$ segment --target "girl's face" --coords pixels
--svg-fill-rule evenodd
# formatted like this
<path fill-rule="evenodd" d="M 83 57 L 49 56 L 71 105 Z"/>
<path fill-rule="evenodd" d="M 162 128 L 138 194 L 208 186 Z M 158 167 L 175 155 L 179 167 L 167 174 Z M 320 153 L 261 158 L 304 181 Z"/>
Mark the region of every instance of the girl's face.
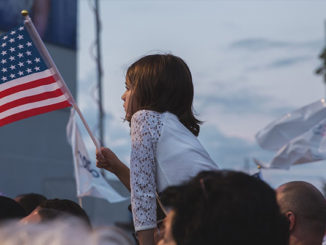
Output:
<path fill-rule="evenodd" d="M 121 97 L 122 100 L 124 101 L 123 106 L 127 116 L 128 113 L 129 103 L 131 94 L 131 90 L 130 85 L 127 80 L 126 82 L 126 89 L 122 96 Z"/>

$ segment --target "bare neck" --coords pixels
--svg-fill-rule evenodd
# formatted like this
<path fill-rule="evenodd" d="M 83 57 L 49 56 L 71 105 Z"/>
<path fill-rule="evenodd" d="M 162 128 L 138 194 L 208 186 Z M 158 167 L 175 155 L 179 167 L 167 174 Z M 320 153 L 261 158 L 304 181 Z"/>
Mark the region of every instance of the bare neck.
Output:
<path fill-rule="evenodd" d="M 289 245 L 322 245 L 323 236 L 318 236 L 310 234 L 301 233 L 299 234 L 290 234 L 289 243 Z"/>

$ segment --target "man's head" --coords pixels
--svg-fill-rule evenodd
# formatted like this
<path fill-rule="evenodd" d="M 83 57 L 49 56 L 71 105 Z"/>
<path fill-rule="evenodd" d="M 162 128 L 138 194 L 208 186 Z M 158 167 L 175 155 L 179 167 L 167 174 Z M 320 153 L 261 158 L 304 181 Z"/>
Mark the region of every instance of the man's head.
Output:
<path fill-rule="evenodd" d="M 17 196 L 14 200 L 18 202 L 25 210 L 28 216 L 39 204 L 47 199 L 46 197 L 40 194 L 32 193 L 28 193 L 26 194 L 22 194 Z"/>
<path fill-rule="evenodd" d="M 87 225 L 91 226 L 91 223 L 87 214 L 78 204 L 70 200 L 66 199 L 50 199 L 44 201 L 29 215 L 22 220 L 23 223 L 27 223 L 34 222 L 38 223 L 41 222 L 47 222 L 59 218 L 65 218 L 71 216 L 78 218 L 84 221 Z"/>
<path fill-rule="evenodd" d="M 326 228 L 326 201 L 321 192 L 311 184 L 303 181 L 292 181 L 284 184 L 277 188 L 277 198 L 281 211 L 288 219 L 290 223 L 290 244 L 295 244 L 296 241 L 312 239 L 316 240 L 320 244 Z M 307 241 L 307 244 L 312 244 L 312 241 Z"/>
<path fill-rule="evenodd" d="M 6 221 L 12 219 L 18 219 L 22 218 L 26 216 L 26 213 L 23 207 L 14 200 L 10 198 L 2 196 L 0 196 L 0 222 Z"/>
<path fill-rule="evenodd" d="M 164 204 L 172 208 L 171 222 L 171 233 L 177 245 L 208 244 L 244 244 L 259 245 L 263 244 L 268 245 L 285 245 L 288 241 L 288 222 L 281 214 L 277 204 L 275 192 L 271 187 L 261 180 L 240 172 L 230 171 L 204 171 L 188 182 L 180 186 L 169 187 L 162 193 L 162 200 Z M 165 234 L 170 234 L 167 230 Z"/>

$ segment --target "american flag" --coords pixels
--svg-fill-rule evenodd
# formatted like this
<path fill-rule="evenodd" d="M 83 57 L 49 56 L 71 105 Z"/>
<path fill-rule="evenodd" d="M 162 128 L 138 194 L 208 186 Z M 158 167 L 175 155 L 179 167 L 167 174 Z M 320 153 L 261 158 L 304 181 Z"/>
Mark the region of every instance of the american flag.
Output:
<path fill-rule="evenodd" d="M 42 58 L 25 27 L 22 25 L 6 33 L 0 35 L 0 126 L 2 126 L 18 120 L 55 110 L 71 106 L 62 84 L 58 79 L 58 77 L 52 69 L 48 67 Z"/>

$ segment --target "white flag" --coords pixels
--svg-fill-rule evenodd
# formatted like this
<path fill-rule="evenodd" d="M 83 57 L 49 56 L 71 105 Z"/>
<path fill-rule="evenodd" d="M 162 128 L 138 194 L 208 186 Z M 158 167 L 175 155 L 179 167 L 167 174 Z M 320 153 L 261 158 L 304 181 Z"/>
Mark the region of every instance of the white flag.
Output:
<path fill-rule="evenodd" d="M 72 147 L 72 150 L 74 162 L 75 174 L 77 189 L 77 197 L 92 196 L 105 199 L 111 203 L 118 202 L 128 199 L 128 198 L 122 196 L 108 184 L 96 166 L 95 161 L 91 161 L 89 157 L 84 143 L 81 136 L 77 125 L 75 121 L 74 112 L 72 108 L 69 121 L 67 125 L 67 137 L 68 141 Z"/>
<path fill-rule="evenodd" d="M 288 169 L 291 165 L 312 162 L 326 159 L 326 119 L 324 119 L 305 133 L 297 137 L 281 148 L 274 158 L 273 158 L 268 167 L 273 168 L 281 168 Z"/>
<path fill-rule="evenodd" d="M 324 98 L 313 103 L 287 114 L 280 119 L 273 122 L 265 128 L 257 133 L 256 138 L 258 143 L 262 148 L 270 150 L 278 150 L 275 156 L 269 164 L 259 163 L 266 168 L 281 168 L 288 169 L 291 165 L 312 162 L 326 159 L 326 104 Z"/>
<path fill-rule="evenodd" d="M 285 115 L 281 118 L 271 123 L 266 127 L 258 132 L 256 135 L 256 139 L 258 143 L 263 149 L 275 151 L 279 150 L 295 138 L 301 135 L 309 130 L 320 122 L 326 118 L 326 104 L 324 98 Z"/>

